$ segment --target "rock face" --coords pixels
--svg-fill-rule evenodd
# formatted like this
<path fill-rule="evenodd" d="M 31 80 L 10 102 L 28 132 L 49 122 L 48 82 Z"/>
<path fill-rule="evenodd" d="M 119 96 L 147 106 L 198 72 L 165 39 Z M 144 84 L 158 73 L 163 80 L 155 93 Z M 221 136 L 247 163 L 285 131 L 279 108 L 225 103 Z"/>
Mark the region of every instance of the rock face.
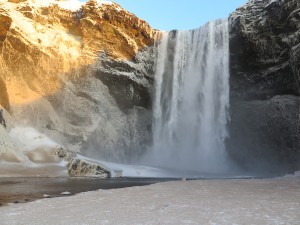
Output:
<path fill-rule="evenodd" d="M 229 18 L 230 24 L 231 79 L 231 123 L 230 127 L 231 137 L 228 143 L 230 154 L 242 164 L 248 167 L 259 167 L 263 170 L 282 166 L 289 170 L 300 169 L 300 72 L 300 2 L 293 0 L 250 0 L 246 5 L 236 10 Z"/>
<path fill-rule="evenodd" d="M 34 127 L 51 138 L 58 143 L 74 151 L 80 151 L 91 156 L 96 156 L 117 161 L 124 161 L 134 155 L 138 155 L 144 150 L 140 143 L 148 143 L 151 138 L 151 114 L 150 110 L 153 78 L 154 51 L 152 47 L 157 34 L 145 21 L 139 19 L 116 4 L 107 1 L 91 0 L 86 3 L 51 0 L 16 0 L 12 1 L 0 0 L 0 105 L 12 116 L 15 125 Z"/>

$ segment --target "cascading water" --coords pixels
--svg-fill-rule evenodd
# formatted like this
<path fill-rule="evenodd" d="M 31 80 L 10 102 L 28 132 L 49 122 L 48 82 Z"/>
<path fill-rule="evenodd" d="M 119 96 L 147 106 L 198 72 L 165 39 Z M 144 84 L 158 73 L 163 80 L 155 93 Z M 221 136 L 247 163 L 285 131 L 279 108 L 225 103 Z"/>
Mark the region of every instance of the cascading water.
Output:
<path fill-rule="evenodd" d="M 158 47 L 158 51 L 157 68 L 155 77 L 156 83 L 156 93 L 154 101 L 153 142 L 154 165 L 182 170 L 186 170 L 206 172 L 215 172 L 224 171 L 227 167 L 226 162 L 227 158 L 224 143 L 224 141 L 228 135 L 226 125 L 229 118 L 228 114 L 229 100 L 229 52 L 228 29 L 228 22 L 223 20 L 218 20 L 209 23 L 199 29 L 187 31 L 173 31 L 164 34 Z"/>

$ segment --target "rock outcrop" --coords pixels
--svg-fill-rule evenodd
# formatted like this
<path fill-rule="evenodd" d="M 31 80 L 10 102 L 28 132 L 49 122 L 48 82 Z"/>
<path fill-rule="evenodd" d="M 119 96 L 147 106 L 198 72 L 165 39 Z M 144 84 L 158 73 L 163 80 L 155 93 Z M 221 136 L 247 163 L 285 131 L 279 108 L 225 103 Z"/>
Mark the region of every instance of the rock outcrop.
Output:
<path fill-rule="evenodd" d="M 300 68 L 300 2 L 295 0 L 250 0 L 247 4 L 233 12 L 229 18 L 230 24 L 231 79 L 231 123 L 230 127 L 231 135 L 228 145 L 229 153 L 242 164 L 252 168 L 269 169 L 278 169 L 282 166 L 289 170 L 300 169 L 300 78 L 299 74 Z"/>
<path fill-rule="evenodd" d="M 107 159 L 122 161 L 134 155 L 139 155 L 143 150 L 140 144 L 149 142 L 151 138 L 151 98 L 152 92 L 154 53 L 153 46 L 157 33 L 144 21 L 139 19 L 116 4 L 108 1 L 91 0 L 86 3 L 51 0 L 16 0 L 12 1 L 0 0 L 0 104 L 14 119 L 14 124 L 36 128 L 57 142 L 74 151 L 80 151 L 91 156 L 97 155 Z"/>
<path fill-rule="evenodd" d="M 85 160 L 77 158 L 74 158 L 70 160 L 67 166 L 69 176 L 74 177 L 90 177 L 107 178 L 111 176 L 111 174 L 110 170 L 99 164 L 91 162 L 89 162 Z"/>

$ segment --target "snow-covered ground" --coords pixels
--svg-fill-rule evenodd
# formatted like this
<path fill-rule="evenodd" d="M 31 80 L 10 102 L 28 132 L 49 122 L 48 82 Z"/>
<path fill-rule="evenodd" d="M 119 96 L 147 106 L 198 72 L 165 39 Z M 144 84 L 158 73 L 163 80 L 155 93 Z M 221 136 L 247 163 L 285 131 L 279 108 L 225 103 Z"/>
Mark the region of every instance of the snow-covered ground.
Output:
<path fill-rule="evenodd" d="M 299 224 L 300 218 L 300 177 L 294 176 L 285 178 L 269 179 L 226 180 L 179 181 L 155 184 L 149 186 L 128 188 L 113 190 L 102 190 L 84 193 L 69 197 L 46 199 L 24 204 L 13 204 L 0 208 L 0 220 L 2 225 L 25 224 L 29 225 L 39 224 L 54 224 L 58 225 L 69 224 L 75 225 L 80 224 L 119 224 L 173 224 L 273 224 Z"/>

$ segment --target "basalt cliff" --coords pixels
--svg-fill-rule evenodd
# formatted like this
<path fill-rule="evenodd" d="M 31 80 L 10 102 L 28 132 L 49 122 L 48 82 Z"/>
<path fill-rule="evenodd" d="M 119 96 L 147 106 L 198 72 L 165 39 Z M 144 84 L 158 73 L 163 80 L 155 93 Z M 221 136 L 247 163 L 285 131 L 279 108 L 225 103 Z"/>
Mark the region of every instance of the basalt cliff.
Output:
<path fill-rule="evenodd" d="M 26 161 L 38 163 L 43 162 L 46 154 L 46 162 L 54 162 L 58 161 L 45 148 L 52 148 L 53 152 L 57 152 L 57 143 L 72 151 L 92 157 L 121 162 L 133 161 L 145 152 L 152 142 L 152 99 L 157 49 L 155 43 L 160 40 L 161 32 L 153 29 L 145 22 L 116 4 L 108 1 L 90 0 L 85 3 L 67 4 L 68 1 L 48 0 L 0 0 L 0 103 L 1 107 L 0 122 L 0 161 L 16 163 Z M 251 0 L 246 4 L 239 8 L 229 16 L 230 47 L 230 114 L 231 120 L 228 126 L 230 137 L 227 141 L 227 150 L 232 159 L 247 170 L 293 171 L 300 169 L 300 2 L 296 0 Z"/>

